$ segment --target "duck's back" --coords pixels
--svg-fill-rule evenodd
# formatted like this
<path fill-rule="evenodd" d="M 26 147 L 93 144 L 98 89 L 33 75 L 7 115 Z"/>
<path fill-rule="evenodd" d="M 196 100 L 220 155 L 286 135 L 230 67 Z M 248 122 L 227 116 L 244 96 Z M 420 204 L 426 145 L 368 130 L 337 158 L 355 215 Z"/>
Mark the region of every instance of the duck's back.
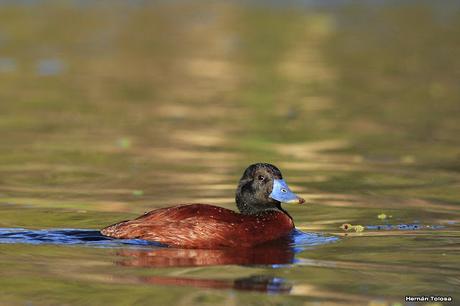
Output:
<path fill-rule="evenodd" d="M 145 214 L 133 220 L 125 221 L 109 226 L 101 230 L 102 234 L 110 237 L 126 239 L 143 239 L 157 242 L 172 246 L 186 248 L 211 248 L 234 247 L 249 247 L 286 236 L 293 228 L 293 222 L 288 215 L 280 211 L 270 211 L 262 213 L 256 216 L 239 214 L 231 210 L 215 206 L 202 204 L 191 204 L 159 209 Z"/>

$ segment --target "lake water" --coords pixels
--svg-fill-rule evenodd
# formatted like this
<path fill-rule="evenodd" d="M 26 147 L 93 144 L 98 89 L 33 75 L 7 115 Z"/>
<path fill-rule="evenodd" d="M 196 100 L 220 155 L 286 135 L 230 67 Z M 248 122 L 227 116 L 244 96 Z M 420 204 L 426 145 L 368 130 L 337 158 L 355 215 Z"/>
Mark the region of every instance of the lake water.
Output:
<path fill-rule="evenodd" d="M 0 1 L 0 305 L 459 305 L 460 300 L 460 5 L 449 1 L 371 1 L 366 4 L 348 1 L 239 2 L 137 1 Z M 96 230 L 115 222 L 131 218 L 151 209 L 182 203 L 208 203 L 234 209 L 234 190 L 245 167 L 254 162 L 269 162 L 279 166 L 292 189 L 308 201 L 302 206 L 285 205 L 299 229 L 284 244 L 245 250 L 183 250 L 167 248 L 137 240 L 117 241 L 101 237 Z M 405 303 L 406 295 L 452 296 L 454 303 Z"/>

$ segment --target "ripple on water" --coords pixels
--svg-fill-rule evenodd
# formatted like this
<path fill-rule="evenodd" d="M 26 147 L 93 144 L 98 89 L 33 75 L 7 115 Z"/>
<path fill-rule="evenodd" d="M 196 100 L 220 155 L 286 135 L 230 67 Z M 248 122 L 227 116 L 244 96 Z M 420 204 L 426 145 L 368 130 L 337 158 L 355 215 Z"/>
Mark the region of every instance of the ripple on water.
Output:
<path fill-rule="evenodd" d="M 161 244 L 138 239 L 112 239 L 101 235 L 98 230 L 82 229 L 54 229 L 32 230 L 21 228 L 0 228 L 0 243 L 7 244 L 47 244 L 70 245 L 85 245 L 99 247 L 119 247 L 128 245 L 141 247 L 144 246 L 162 246 Z"/>
<path fill-rule="evenodd" d="M 139 239 L 113 239 L 102 235 L 98 230 L 84 229 L 49 229 L 33 230 L 21 228 L 0 228 L 0 243 L 7 244 L 48 244 L 71 245 L 84 245 L 104 247 L 137 246 L 165 246 L 161 244 Z M 292 233 L 290 246 L 295 249 L 302 249 L 336 241 L 340 238 L 333 236 L 327 236 L 315 233 L 306 233 L 296 229 Z"/>

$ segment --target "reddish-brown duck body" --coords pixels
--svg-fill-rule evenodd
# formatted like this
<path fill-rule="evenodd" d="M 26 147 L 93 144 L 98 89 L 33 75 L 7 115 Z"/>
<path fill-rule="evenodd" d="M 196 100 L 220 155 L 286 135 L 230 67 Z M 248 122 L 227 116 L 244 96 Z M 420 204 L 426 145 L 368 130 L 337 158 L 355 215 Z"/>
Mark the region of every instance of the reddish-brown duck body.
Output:
<path fill-rule="evenodd" d="M 133 220 L 125 221 L 103 229 L 102 234 L 116 238 L 128 239 L 137 238 L 153 241 L 176 247 L 187 248 L 201 248 L 210 249 L 228 247 L 251 247 L 269 241 L 278 239 L 289 234 L 294 227 L 292 219 L 286 213 L 275 211 L 269 211 L 256 215 L 244 215 L 225 208 L 203 204 L 189 204 L 155 210 Z"/>
<path fill-rule="evenodd" d="M 236 200 L 237 206 L 241 213 L 220 207 L 206 204 L 196 204 L 182 205 L 154 210 L 135 219 L 117 223 L 100 230 L 103 235 L 115 238 L 126 239 L 142 239 L 161 243 L 172 247 L 205 249 L 232 248 L 248 248 L 285 237 L 294 229 L 294 223 L 288 213 L 281 208 L 281 202 L 304 203 L 303 199 L 292 193 L 282 178 L 281 173 L 274 165 L 259 163 L 248 167 L 240 180 L 236 194 Z"/>

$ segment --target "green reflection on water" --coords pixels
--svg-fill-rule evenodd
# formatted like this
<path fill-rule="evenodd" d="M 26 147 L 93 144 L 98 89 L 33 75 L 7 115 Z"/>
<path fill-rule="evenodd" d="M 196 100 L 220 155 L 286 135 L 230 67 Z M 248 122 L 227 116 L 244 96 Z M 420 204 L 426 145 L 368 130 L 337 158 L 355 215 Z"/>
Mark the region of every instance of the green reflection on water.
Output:
<path fill-rule="evenodd" d="M 385 305 L 402 301 L 405 294 L 455 294 L 459 285 L 459 234 L 458 223 L 460 195 L 459 88 L 459 15 L 457 7 L 446 10 L 421 5 L 351 6 L 316 9 L 278 8 L 237 4 L 166 3 L 137 6 L 121 2 L 79 7 L 70 3 L 43 2 L 36 6 L 2 5 L 0 9 L 0 60 L 0 87 L 0 227 L 54 228 L 98 228 L 157 207 L 189 202 L 206 202 L 233 208 L 233 190 L 242 171 L 250 162 L 265 161 L 279 165 L 290 185 L 312 204 L 305 207 L 288 207 L 298 227 L 312 231 L 343 234 L 338 226 L 345 223 L 369 225 L 413 223 L 445 226 L 442 230 L 367 232 L 345 236 L 339 243 L 309 249 L 299 254 L 300 264 L 280 268 L 239 266 L 150 269 L 117 265 L 120 257 L 116 250 L 57 246 L 2 245 L 0 256 L 2 302 L 13 304 L 109 304 L 114 305 L 161 304 L 234 305 L 300 304 L 312 302 L 358 305 L 382 300 Z M 291 292 L 275 296 L 234 291 L 234 280 L 256 275 L 268 275 L 286 279 L 292 286 Z M 46 63 L 59 63 L 46 77 L 41 70 Z M 382 222 L 376 216 L 383 212 L 393 217 Z"/>

